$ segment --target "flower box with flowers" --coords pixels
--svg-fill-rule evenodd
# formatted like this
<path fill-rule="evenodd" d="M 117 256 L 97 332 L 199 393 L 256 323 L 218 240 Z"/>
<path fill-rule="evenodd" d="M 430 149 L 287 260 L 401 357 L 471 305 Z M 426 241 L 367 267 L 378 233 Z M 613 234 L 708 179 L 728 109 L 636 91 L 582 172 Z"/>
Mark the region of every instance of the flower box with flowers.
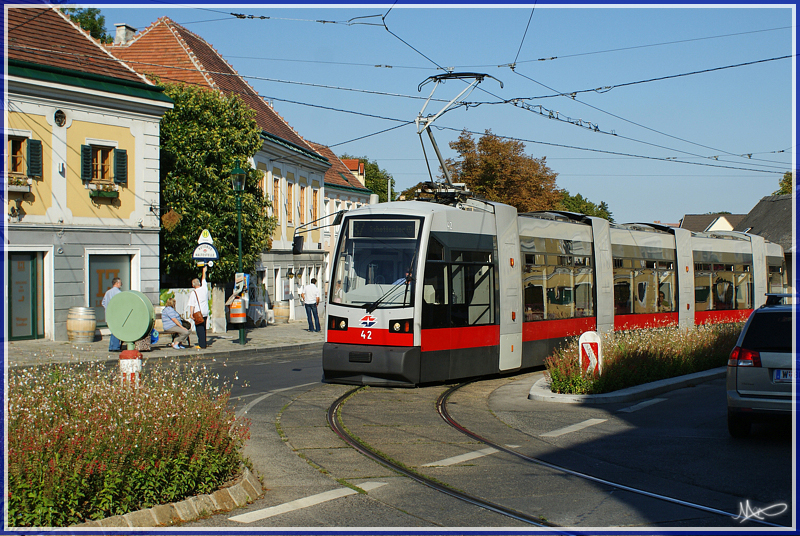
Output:
<path fill-rule="evenodd" d="M 10 175 L 9 174 L 7 181 L 7 190 L 10 192 L 21 192 L 26 193 L 31 191 L 32 178 Z"/>
<path fill-rule="evenodd" d="M 119 187 L 115 184 L 89 183 L 88 185 L 90 197 L 119 197 Z"/>

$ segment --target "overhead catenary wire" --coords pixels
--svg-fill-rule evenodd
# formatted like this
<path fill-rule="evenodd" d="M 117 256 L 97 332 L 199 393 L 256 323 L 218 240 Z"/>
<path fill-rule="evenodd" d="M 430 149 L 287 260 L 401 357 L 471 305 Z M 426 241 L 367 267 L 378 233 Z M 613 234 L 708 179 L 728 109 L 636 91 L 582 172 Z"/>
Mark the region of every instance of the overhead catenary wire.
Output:
<path fill-rule="evenodd" d="M 243 78 L 247 78 L 257 80 L 276 82 L 281 83 L 294 84 L 307 85 L 313 87 L 317 87 L 329 89 L 334 89 L 346 91 L 355 91 L 367 93 L 374 93 L 372 94 L 391 96 L 407 98 L 420 99 L 424 97 L 404 95 L 393 93 L 380 92 L 364 90 L 359 90 L 351 88 L 347 88 L 317 84 L 306 83 L 289 81 L 283 80 L 271 79 L 263 77 L 251 76 L 243 75 L 232 73 L 219 73 L 209 72 L 209 74 L 223 75 L 228 76 L 240 76 Z M 402 121 L 398 119 L 384 117 L 380 116 L 375 116 L 371 114 L 366 114 L 362 112 L 355 112 L 343 110 L 336 110 L 330 107 L 325 107 L 317 105 L 313 105 L 317 107 L 324 108 L 347 113 L 357 113 L 357 114 L 396 121 Z M 142 62 L 136 62 L 130 61 L 127 63 L 137 63 L 143 65 L 153 65 L 162 67 L 166 67 L 174 69 L 182 69 L 178 67 L 167 66 L 156 64 L 149 64 Z M 51 54 L 53 51 L 46 51 L 42 50 L 41 53 Z M 622 136 L 622 138 L 627 139 L 633 141 L 639 141 L 632 138 L 629 138 Z M 476 103 L 466 103 L 467 106 L 472 105 L 476 105 Z M 692 155 L 701 158 L 709 158 L 698 155 Z M 297 104 L 311 105 L 307 103 L 300 103 L 294 102 Z M 17 47 L 20 48 L 25 48 L 32 49 L 31 47 Z M 402 39 L 398 36 L 394 36 L 396 37 L 402 41 Z M 710 69 L 712 70 L 721 69 L 721 68 Z M 195 69 L 185 69 L 188 70 L 197 70 Z M 274 99 L 277 100 L 286 100 L 284 99 Z M 12 45 L 8 48 L 14 48 Z M 287 100 L 285 102 L 293 102 Z M 550 88 L 547 88 L 553 91 L 555 91 Z M 404 122 L 405 125 L 409 122 Z M 70 54 L 74 56 L 77 54 Z M 534 80 L 530 79 L 535 82 L 539 83 Z M 361 137 L 357 139 L 364 139 Z M 770 61 L 768 60 L 761 60 L 764 61 Z M 544 84 L 540 84 L 546 87 Z M 562 93 L 558 95 L 564 95 Z M 752 63 L 757 63 L 755 62 L 749 62 Z M 664 148 L 659 146 L 657 147 Z M 384 25 L 385 27 L 385 20 Z"/>
<path fill-rule="evenodd" d="M 503 137 L 507 139 L 515 139 L 520 141 L 578 150 L 599 152 L 607 154 L 620 155 L 636 158 L 683 163 L 697 165 L 707 165 L 729 169 L 735 169 L 765 173 L 775 173 L 774 171 L 706 164 L 681 161 L 668 157 L 655 157 L 580 147 L 562 144 L 557 144 L 511 137 Z M 254 91 L 253 95 L 266 99 L 278 100 L 300 105 L 323 108 L 339 112 L 373 117 L 377 119 L 389 120 L 402 123 L 400 127 L 413 122 L 396 118 L 391 118 L 347 110 L 339 109 L 273 97 L 264 96 Z M 231 73 L 204 71 L 209 74 L 229 76 L 237 76 L 254 79 L 272 81 L 261 77 L 254 77 Z M 36 50 L 44 54 L 51 54 L 55 51 L 15 45 L 9 45 L 9 49 L 15 48 L 19 49 Z M 179 70 L 190 70 L 194 71 L 198 69 L 181 68 L 149 63 L 131 61 L 127 63 L 164 67 Z M 358 140 L 377 135 L 391 129 L 384 129 L 378 132 L 356 138 Z M 85 57 L 87 55 L 68 52 L 58 52 L 62 54 Z M 448 127 L 436 127 L 444 129 L 460 131 L 460 130 Z M 335 144 L 335 146 L 341 145 L 350 141 Z M 161 78 L 170 80 L 169 76 Z M 178 78 L 173 81 L 182 82 Z"/>
<path fill-rule="evenodd" d="M 522 38 L 516 55 L 513 63 L 516 63 L 518 59 L 528 31 L 535 9 L 535 1 L 534 6 L 531 10 L 531 13 L 524 33 Z"/>
<path fill-rule="evenodd" d="M 575 93 L 568 93 L 560 92 L 557 96 L 565 96 L 570 98 L 574 101 L 603 113 L 639 127 L 661 135 L 687 143 L 729 155 L 739 157 L 739 154 L 734 153 L 715 148 L 666 133 L 627 119 L 582 101 L 575 98 Z M 716 68 L 709 69 L 692 73 L 687 73 L 680 76 L 710 72 L 727 68 L 733 68 L 769 61 L 791 58 L 793 56 L 785 56 L 783 57 L 775 58 Z M 552 91 L 557 91 L 545 84 L 520 73 L 512 66 L 511 68 L 514 73 L 542 86 Z M 643 141 L 621 136 L 622 138 L 639 143 L 648 143 Z M 689 154 L 693 156 L 701 156 L 683 151 L 678 151 L 685 154 Z M 632 82 L 627 84 L 622 84 L 614 87 L 621 87 L 624 85 L 631 85 L 635 84 Z M 638 83 L 645 83 L 656 79 L 637 82 Z M 660 79 L 666 79 L 671 77 L 663 77 Z M 718 158 L 714 156 L 707 158 Z M 664 148 L 664 147 L 656 145 L 658 147 Z"/>
<path fill-rule="evenodd" d="M 632 121 L 590 105 L 581 101 L 576 101 L 592 108 L 634 125 L 651 131 L 655 133 L 676 139 L 685 142 L 724 153 L 730 156 L 741 157 L 738 154 L 716 149 L 665 133 L 660 131 Z M 721 69 L 741 66 L 778 59 L 786 59 L 785 58 L 774 58 L 730 66 L 714 68 L 701 71 L 696 71 L 692 73 L 686 73 L 636 82 L 632 82 L 599 88 L 592 90 L 581 90 L 581 92 L 592 91 L 607 91 L 616 87 L 619 87 L 658 80 L 662 80 L 674 77 L 713 71 Z M 295 82 L 263 78 L 264 77 L 243 76 L 243 78 L 249 78 L 258 80 L 271 81 L 279 83 L 293 83 L 315 87 L 321 87 L 326 88 L 377 94 L 384 95 L 401 96 L 405 98 L 416 99 L 420 99 L 423 97 L 417 96 L 394 94 L 349 88 L 334 87 L 317 84 Z M 620 136 L 612 132 L 605 132 L 600 130 L 596 122 L 580 120 L 573 120 L 569 118 L 564 119 L 557 114 L 553 114 L 552 111 L 546 110 L 550 113 L 544 114 L 541 106 L 534 106 L 534 108 L 539 108 L 539 114 L 548 118 L 562 121 L 595 131 Z M 382 18 L 382 23 L 385 29 L 396 38 L 436 65 L 441 69 L 444 69 L 394 33 L 389 30 L 385 20 L 387 15 L 391 12 L 391 7 Z M 533 111 L 529 105 L 525 105 L 520 98 L 508 99 L 503 100 L 490 92 L 486 92 L 502 102 L 511 103 L 518 107 Z M 512 69 L 515 73 L 543 86 L 554 91 L 556 91 L 541 83 L 517 72 L 512 63 Z M 558 93 L 557 96 L 563 96 L 568 95 L 575 101 L 575 95 L 579 92 L 567 92 L 563 93 Z M 377 17 L 377 15 L 370 15 L 368 16 L 352 18 L 345 22 L 351 22 L 357 19 L 361 19 Z M 634 138 L 621 136 L 621 138 L 640 143 L 646 143 Z M 682 153 L 700 157 L 702 156 L 684 151 L 676 151 Z M 465 103 L 464 106 L 475 106 L 480 103 Z M 718 156 L 712 156 L 706 158 L 718 158 Z M 664 148 L 662 146 L 656 145 L 656 147 Z M 530 18 L 527 24 L 530 25 Z M 218 73 L 221 74 L 230 74 L 228 73 Z M 533 14 L 532 10 L 531 19 Z"/>

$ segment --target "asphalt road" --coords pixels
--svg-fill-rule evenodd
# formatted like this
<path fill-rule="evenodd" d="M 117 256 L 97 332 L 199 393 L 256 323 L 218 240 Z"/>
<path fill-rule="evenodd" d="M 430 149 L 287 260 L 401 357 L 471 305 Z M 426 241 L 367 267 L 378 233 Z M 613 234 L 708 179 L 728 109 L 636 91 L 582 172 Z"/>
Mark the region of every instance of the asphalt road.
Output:
<path fill-rule="evenodd" d="M 539 377 L 538 373 L 474 383 L 455 394 L 450 407 L 453 416 L 469 429 L 517 445 L 523 453 L 572 471 L 733 514 L 727 517 L 627 492 L 567 474 L 533 468 L 517 461 L 494 455 L 425 470 L 462 489 L 466 487 L 567 527 L 739 527 L 741 521 L 731 518 L 748 506 L 763 512 L 765 521 L 789 525 L 794 504 L 792 432 L 785 422 L 757 426 L 748 440 L 732 440 L 726 430 L 724 380 L 715 380 L 634 403 L 594 406 L 528 401 L 526 392 Z M 285 528 L 404 527 L 410 528 L 503 527 L 525 528 L 523 524 L 440 495 L 365 458 L 347 446 L 327 427 L 325 413 L 332 402 L 351 387 L 321 384 L 320 352 L 307 350 L 211 365 L 232 384 L 232 400 L 238 412 L 251 420 L 251 439 L 245 452 L 268 487 L 264 497 L 246 508 L 194 522 L 185 527 L 221 527 L 248 530 Z M 369 389 L 356 395 L 343 409 L 343 420 L 376 448 L 415 468 L 455 455 L 481 450 L 486 446 L 460 438 L 437 416 L 433 403 L 444 385 L 417 389 Z M 368 492 L 329 497 L 350 490 L 347 485 L 376 487 Z M 780 515 L 773 515 L 785 503 L 789 510 Z"/>

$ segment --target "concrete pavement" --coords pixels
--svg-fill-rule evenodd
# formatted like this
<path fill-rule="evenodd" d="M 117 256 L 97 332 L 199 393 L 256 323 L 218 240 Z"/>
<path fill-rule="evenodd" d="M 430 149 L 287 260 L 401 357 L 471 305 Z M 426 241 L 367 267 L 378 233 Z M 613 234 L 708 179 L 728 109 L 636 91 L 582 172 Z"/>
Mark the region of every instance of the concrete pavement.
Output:
<path fill-rule="evenodd" d="M 191 357 L 228 358 L 246 354 L 250 356 L 265 352 L 272 352 L 282 348 L 319 344 L 323 343 L 323 334 L 307 332 L 308 322 L 305 319 L 287 322 L 278 322 L 261 327 L 246 328 L 245 346 L 239 345 L 239 329 L 230 329 L 224 333 L 207 333 L 207 348 L 202 350 L 189 347 L 183 350 L 174 350 L 168 342 L 169 337 L 163 334 L 149 352 L 142 352 L 144 358 L 193 356 Z M 84 361 L 109 361 L 118 360 L 120 353 L 108 351 L 108 334 L 95 337 L 95 341 L 88 343 L 78 343 L 66 341 L 34 340 L 8 341 L 6 349 L 6 361 L 10 367 L 33 366 L 54 363 L 72 363 Z M 197 343 L 196 334 L 192 332 L 190 339 L 193 345 Z"/>

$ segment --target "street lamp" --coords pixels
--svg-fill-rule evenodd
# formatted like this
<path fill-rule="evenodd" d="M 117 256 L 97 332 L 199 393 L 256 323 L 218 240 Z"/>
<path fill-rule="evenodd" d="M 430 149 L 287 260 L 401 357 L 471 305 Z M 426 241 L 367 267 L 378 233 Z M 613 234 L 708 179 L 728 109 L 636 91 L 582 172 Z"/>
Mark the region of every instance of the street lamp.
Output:
<path fill-rule="evenodd" d="M 242 252 L 242 235 L 241 231 L 242 209 L 241 196 L 244 190 L 246 176 L 246 172 L 239 167 L 239 161 L 237 160 L 235 166 L 231 171 L 231 176 L 232 186 L 236 196 L 236 200 L 238 221 L 237 227 L 238 231 L 238 265 L 239 273 L 243 273 Z M 239 344 L 245 345 L 245 326 L 243 322 L 239 328 Z"/>

